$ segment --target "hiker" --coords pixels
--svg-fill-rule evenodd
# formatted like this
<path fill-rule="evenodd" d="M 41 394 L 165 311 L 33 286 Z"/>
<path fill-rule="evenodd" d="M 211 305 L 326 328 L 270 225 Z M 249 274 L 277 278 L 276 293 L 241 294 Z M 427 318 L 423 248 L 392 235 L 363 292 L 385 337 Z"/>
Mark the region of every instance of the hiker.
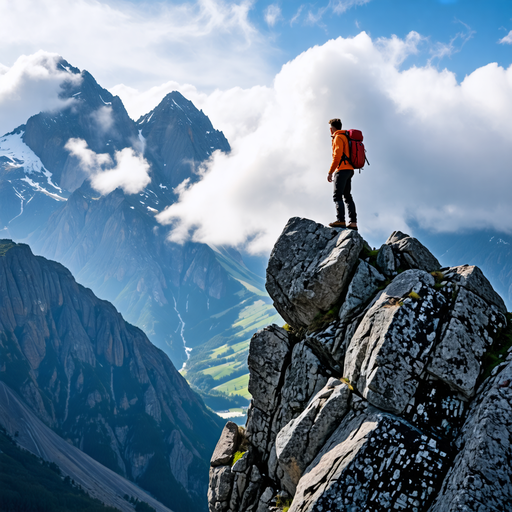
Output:
<path fill-rule="evenodd" d="M 332 141 L 332 163 L 327 178 L 328 182 L 334 182 L 334 191 L 333 198 L 335 203 L 337 219 L 328 225 L 332 227 L 347 228 L 357 230 L 357 218 L 355 204 L 351 192 L 351 181 L 354 174 L 354 168 L 350 162 L 349 157 L 349 146 L 348 139 L 342 130 L 342 123 L 340 119 L 336 118 L 329 121 Z M 345 202 L 348 211 L 349 225 L 345 221 Z"/>

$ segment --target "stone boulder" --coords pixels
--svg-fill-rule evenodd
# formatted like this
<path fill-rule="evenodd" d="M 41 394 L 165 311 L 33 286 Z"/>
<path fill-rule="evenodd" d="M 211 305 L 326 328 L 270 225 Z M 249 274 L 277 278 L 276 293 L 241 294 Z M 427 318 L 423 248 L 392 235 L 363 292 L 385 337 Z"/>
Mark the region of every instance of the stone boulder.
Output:
<path fill-rule="evenodd" d="M 281 429 L 276 439 L 276 454 L 279 466 L 283 471 L 283 477 L 280 481 L 282 486 L 289 492 L 293 494 L 300 479 L 305 469 L 315 457 L 327 439 L 331 435 L 347 412 L 350 393 L 348 385 L 332 377 L 323 389 L 317 393 L 300 416 L 289 422 L 285 427 Z"/>
<path fill-rule="evenodd" d="M 453 282 L 477 295 L 484 301 L 497 307 L 500 312 L 505 315 L 507 312 L 506 306 L 502 298 L 496 292 L 490 283 L 479 268 L 475 266 L 465 265 L 448 268 L 443 271 L 444 278 Z"/>
<path fill-rule="evenodd" d="M 214 467 L 228 464 L 232 461 L 233 456 L 236 451 L 239 444 L 239 434 L 238 425 L 233 422 L 228 422 L 225 426 L 218 441 L 210 462 L 211 467 Z"/>
<path fill-rule="evenodd" d="M 291 349 L 288 334 L 285 330 L 275 325 L 272 325 L 256 333 L 252 338 L 249 349 L 248 364 L 250 371 L 250 376 L 248 389 L 253 398 L 253 406 L 265 412 L 273 411 L 276 404 L 276 399 L 279 382 L 284 369 L 289 362 Z"/>
<path fill-rule="evenodd" d="M 450 313 L 450 319 L 434 351 L 427 369 L 429 373 L 437 377 L 459 391 L 468 399 L 473 396 L 481 370 L 482 359 L 487 350 L 491 347 L 498 332 L 505 324 L 506 320 L 495 305 L 489 304 L 469 290 L 461 287 L 458 292 L 455 303 Z"/>
<path fill-rule="evenodd" d="M 436 438 L 425 435 L 401 419 L 359 402 L 359 406 L 347 415 L 303 475 L 300 480 L 289 512 L 341 512 L 370 510 L 374 511 L 401 510 L 406 511 L 423 510 L 430 500 L 451 459 Z"/>
<path fill-rule="evenodd" d="M 400 414 L 415 392 L 435 341 L 438 324 L 442 315 L 441 310 L 447 300 L 434 289 L 435 280 L 433 276 L 421 270 L 408 270 L 397 276 L 378 298 L 366 313 L 350 342 L 345 358 L 344 375 L 370 403 L 385 410 Z"/>
<path fill-rule="evenodd" d="M 291 218 L 275 245 L 271 254 L 267 269 L 266 287 L 279 314 L 293 327 L 306 327 L 310 325 L 317 314 L 328 311 L 338 301 L 348 285 L 363 245 L 363 239 L 356 231 L 331 229 L 307 219 Z"/>
<path fill-rule="evenodd" d="M 396 260 L 394 265 L 397 269 L 400 265 L 404 269 L 418 269 L 430 272 L 442 268 L 439 262 L 428 249 L 415 238 L 398 231 L 393 232 L 384 244 L 392 248 Z M 383 256 L 381 262 L 386 261 L 386 271 L 389 271 L 394 267 L 389 260 L 389 255 Z"/>

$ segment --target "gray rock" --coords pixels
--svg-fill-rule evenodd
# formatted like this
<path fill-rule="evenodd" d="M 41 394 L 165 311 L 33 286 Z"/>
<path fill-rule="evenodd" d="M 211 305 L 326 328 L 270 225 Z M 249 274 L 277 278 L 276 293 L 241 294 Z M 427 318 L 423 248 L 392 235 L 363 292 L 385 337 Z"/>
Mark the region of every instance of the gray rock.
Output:
<path fill-rule="evenodd" d="M 348 287 L 347 294 L 339 312 L 339 321 L 346 323 L 352 317 L 363 309 L 377 291 L 379 286 L 385 281 L 385 277 L 379 273 L 376 269 L 364 261 L 360 260 L 357 270 Z"/>
<path fill-rule="evenodd" d="M 208 503 L 210 512 L 223 512 L 228 510 L 229 506 L 229 500 L 232 489 L 232 486 L 235 474 L 231 470 L 231 466 L 210 467 L 210 480 L 208 492 Z"/>
<path fill-rule="evenodd" d="M 239 444 L 239 436 L 238 425 L 230 421 L 225 426 L 218 441 L 211 459 L 210 464 L 212 467 L 230 464 L 233 456 L 236 451 Z"/>
<path fill-rule="evenodd" d="M 430 274 L 420 270 L 408 270 L 396 277 L 367 312 L 356 331 L 348 347 L 345 360 L 344 375 L 361 393 L 370 403 L 385 410 L 397 413 L 401 413 L 415 392 L 419 383 L 419 378 L 427 362 L 436 337 L 436 332 L 441 315 L 441 307 L 445 302 L 444 297 L 433 289 L 434 279 Z M 415 295 L 416 299 L 409 296 L 411 292 Z"/>
<path fill-rule="evenodd" d="M 480 396 L 472 406 L 463 429 L 463 434 L 458 442 L 460 451 L 455 459 L 439 493 L 429 512 L 482 511 L 499 511 L 512 510 L 512 472 L 511 468 L 512 454 L 512 363 L 511 358 L 501 371 L 490 380 Z"/>
<path fill-rule="evenodd" d="M 432 254 L 429 250 L 416 239 L 399 231 L 394 231 L 385 243 L 393 249 L 394 254 L 398 259 L 403 268 L 414 269 L 418 269 L 430 272 L 441 268 L 439 261 Z"/>
<path fill-rule="evenodd" d="M 284 474 L 280 484 L 289 492 L 294 494 L 297 485 L 305 469 L 315 457 L 327 439 L 331 435 L 347 412 L 350 393 L 348 386 L 337 379 L 331 378 L 323 389 L 314 397 L 300 416 L 290 422 L 280 431 L 276 439 L 276 453 L 278 462 Z"/>
<path fill-rule="evenodd" d="M 294 327 L 309 326 L 318 313 L 328 311 L 340 297 L 347 286 L 363 245 L 363 240 L 357 232 L 350 230 L 339 231 L 328 228 L 307 219 L 291 218 L 274 247 L 270 257 L 267 272 L 266 288 L 273 300 L 275 308 L 288 323 Z"/>
<path fill-rule="evenodd" d="M 269 362 L 258 366 L 260 373 L 254 372 L 252 363 L 250 363 L 251 372 L 250 385 L 253 381 L 254 387 L 248 387 L 253 395 L 253 400 L 248 412 L 247 429 L 247 434 L 252 446 L 256 449 L 262 461 L 267 462 L 271 454 L 275 439 L 279 431 L 292 419 L 298 416 L 305 408 L 310 399 L 324 386 L 327 381 L 324 368 L 322 364 L 304 341 L 294 346 L 291 355 L 283 355 L 284 351 L 280 352 L 270 345 L 266 346 Z M 256 351 L 261 354 L 263 350 L 252 348 L 253 344 L 265 343 L 261 331 L 251 339 L 250 353 Z M 274 372 L 271 365 L 280 365 L 282 371 L 275 373 L 276 378 L 270 378 L 264 371 Z M 275 462 L 269 473 L 275 470 Z M 267 361 L 264 357 L 260 361 Z"/>
<path fill-rule="evenodd" d="M 367 510 L 422 510 L 440 486 L 442 475 L 449 463 L 447 453 L 440 448 L 436 439 L 423 434 L 399 418 L 382 412 L 372 407 L 349 413 L 308 468 L 299 482 L 290 511 L 295 512 Z"/>
<path fill-rule="evenodd" d="M 275 420 L 273 431 L 275 435 L 292 419 L 298 416 L 305 409 L 311 398 L 319 392 L 326 384 L 328 380 L 326 373 L 326 369 L 310 348 L 309 348 L 304 341 L 299 343 L 293 348 L 291 364 L 287 368 L 281 394 L 281 405 Z"/>
<path fill-rule="evenodd" d="M 389 277 L 395 275 L 396 275 L 396 264 L 395 259 L 392 248 L 389 245 L 383 244 L 379 250 L 376 261 L 377 265 L 381 270 L 383 274 Z"/>
<path fill-rule="evenodd" d="M 446 278 L 469 290 L 481 298 L 486 302 L 495 305 L 502 314 L 507 314 L 507 309 L 503 300 L 495 291 L 490 283 L 479 268 L 475 266 L 463 265 L 464 266 L 452 267 L 444 272 Z"/>
<path fill-rule="evenodd" d="M 496 306 L 489 304 L 467 289 L 461 287 L 451 314 L 451 318 L 441 340 L 434 350 L 432 358 L 427 368 L 429 372 L 459 391 L 468 399 L 473 395 L 481 367 L 482 358 L 493 342 L 493 338 L 497 335 L 498 329 L 504 326 L 506 321 Z"/>
<path fill-rule="evenodd" d="M 248 364 L 250 371 L 250 377 L 248 389 L 252 396 L 254 406 L 265 412 L 270 412 L 274 410 L 276 402 L 276 395 L 283 368 L 289 359 L 290 344 L 288 338 L 288 333 L 274 324 L 256 333 L 251 340 L 248 358 Z"/>
<path fill-rule="evenodd" d="M 268 512 L 270 507 L 270 502 L 274 496 L 275 492 L 271 487 L 267 487 L 260 498 L 258 506 L 256 510 L 256 512 Z"/>

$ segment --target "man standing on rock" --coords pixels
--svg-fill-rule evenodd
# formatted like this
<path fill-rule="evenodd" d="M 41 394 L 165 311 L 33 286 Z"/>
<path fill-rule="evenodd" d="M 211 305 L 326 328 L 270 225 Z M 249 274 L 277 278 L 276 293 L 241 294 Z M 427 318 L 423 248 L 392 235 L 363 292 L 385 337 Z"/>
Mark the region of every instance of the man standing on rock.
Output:
<path fill-rule="evenodd" d="M 332 227 L 347 228 L 357 230 L 357 218 L 355 204 L 351 192 L 351 181 L 354 174 L 354 169 L 349 160 L 349 145 L 348 140 L 345 134 L 342 130 L 342 123 L 340 119 L 336 118 L 329 121 L 332 141 L 332 163 L 327 178 L 329 182 L 334 182 L 334 191 L 333 198 L 336 206 L 337 220 L 328 225 Z M 349 223 L 348 226 L 345 221 L 345 203 L 348 211 Z"/>

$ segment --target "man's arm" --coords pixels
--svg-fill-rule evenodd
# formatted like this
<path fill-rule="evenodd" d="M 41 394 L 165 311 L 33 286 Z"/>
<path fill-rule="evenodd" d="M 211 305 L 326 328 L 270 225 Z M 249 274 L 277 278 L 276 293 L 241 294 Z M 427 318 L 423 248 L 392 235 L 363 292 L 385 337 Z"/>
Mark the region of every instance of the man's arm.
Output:
<path fill-rule="evenodd" d="M 343 144 L 341 136 L 339 134 L 334 137 L 333 142 L 333 156 L 331 166 L 328 175 L 327 180 L 332 183 L 333 178 L 333 174 L 337 169 L 340 164 L 343 154 Z"/>

